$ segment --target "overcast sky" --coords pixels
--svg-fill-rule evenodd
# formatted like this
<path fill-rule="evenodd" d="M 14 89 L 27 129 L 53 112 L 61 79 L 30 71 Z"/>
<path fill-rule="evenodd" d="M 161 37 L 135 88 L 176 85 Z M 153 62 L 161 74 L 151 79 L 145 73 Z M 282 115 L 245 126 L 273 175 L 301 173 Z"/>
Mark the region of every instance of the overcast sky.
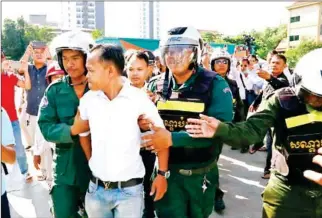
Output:
<path fill-rule="evenodd" d="M 161 33 L 174 26 L 187 25 L 192 25 L 199 29 L 216 30 L 224 34 L 233 35 L 237 34 L 243 31 L 248 31 L 252 29 L 260 30 L 270 26 L 276 26 L 282 23 L 286 23 L 289 17 L 287 7 L 293 2 L 283 2 L 161 2 L 160 5 L 161 16 L 160 14 L 161 24 L 160 29 Z M 139 21 L 140 17 L 139 6 L 140 2 L 105 2 L 105 19 L 108 24 L 108 34 L 112 36 L 129 37 L 139 37 Z M 22 15 L 27 19 L 29 14 L 47 14 L 48 21 L 60 22 L 60 16 L 61 8 L 59 2 L 2 2 L 2 22 L 6 17 L 14 19 Z"/>

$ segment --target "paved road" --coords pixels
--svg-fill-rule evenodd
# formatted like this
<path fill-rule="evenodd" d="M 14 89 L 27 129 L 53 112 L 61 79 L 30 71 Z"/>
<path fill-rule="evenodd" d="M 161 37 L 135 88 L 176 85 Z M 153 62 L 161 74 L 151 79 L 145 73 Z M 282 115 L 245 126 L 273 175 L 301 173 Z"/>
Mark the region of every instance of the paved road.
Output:
<path fill-rule="evenodd" d="M 233 151 L 228 147 L 224 147 L 219 163 L 220 169 L 220 177 L 221 187 L 225 193 L 224 199 L 226 204 L 226 210 L 221 214 L 213 213 L 211 217 L 232 218 L 261 218 L 261 204 L 262 204 L 260 195 L 264 188 L 267 182 L 259 177 L 262 175 L 266 152 L 258 152 L 253 155 L 247 154 L 242 154 L 238 151 Z M 22 184 L 21 180 L 18 180 L 19 175 L 15 173 L 12 173 L 12 177 L 8 179 L 9 192 L 8 196 L 11 206 L 11 213 L 13 218 L 17 217 L 32 218 L 36 217 L 41 218 L 46 218 L 51 217 L 49 210 L 49 199 L 48 188 L 45 182 L 41 182 L 35 181 L 29 184 L 20 185 Z M 30 167 L 31 165 L 31 158 L 29 157 Z"/>

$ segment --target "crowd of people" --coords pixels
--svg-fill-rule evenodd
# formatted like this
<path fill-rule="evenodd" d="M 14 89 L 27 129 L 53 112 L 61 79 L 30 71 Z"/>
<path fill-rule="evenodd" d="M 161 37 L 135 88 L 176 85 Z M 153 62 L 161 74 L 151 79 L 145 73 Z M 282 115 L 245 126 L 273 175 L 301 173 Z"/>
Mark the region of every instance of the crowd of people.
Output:
<path fill-rule="evenodd" d="M 322 130 L 322 65 L 318 60 L 322 58 L 322 50 L 318 49 L 304 56 L 293 71 L 288 69 L 286 56 L 270 51 L 265 61 L 245 51 L 246 56 L 241 56 L 238 48 L 230 55 L 226 48 L 210 48 L 202 39 L 198 31 L 192 27 L 178 27 L 169 30 L 156 51 L 138 50 L 131 49 L 124 52 L 121 47 L 110 44 L 96 44 L 82 32 L 70 32 L 62 34 L 60 43 L 55 46 L 55 54 L 50 54 L 48 46 L 33 42 L 29 44 L 24 55 L 19 61 L 6 60 L 5 54 L 1 50 L 2 108 L 2 168 L 7 171 L 6 164 L 12 164 L 17 160 L 20 171 L 27 183 L 33 179 L 28 165 L 26 152 L 31 152 L 35 169 L 39 171 L 38 180 L 47 182 L 53 205 L 51 212 L 55 218 L 80 217 L 131 217 L 136 218 L 175 217 L 208 218 L 213 211 L 220 212 L 225 209 L 224 193 L 220 188 L 218 162 L 224 144 L 231 146 L 232 150 L 240 149 L 241 153 L 254 153 L 259 150 L 267 150 L 267 156 L 262 178 L 270 180 L 263 194 L 263 218 L 308 217 L 322 217 L 322 163 Z M 11 217 L 3 178 L 1 217 Z"/>

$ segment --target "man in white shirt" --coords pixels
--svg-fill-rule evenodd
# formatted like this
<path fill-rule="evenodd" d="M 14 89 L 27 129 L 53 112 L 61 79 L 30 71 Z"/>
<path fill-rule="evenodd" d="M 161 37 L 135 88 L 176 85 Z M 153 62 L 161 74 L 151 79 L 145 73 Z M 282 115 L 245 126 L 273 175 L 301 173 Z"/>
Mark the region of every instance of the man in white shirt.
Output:
<path fill-rule="evenodd" d="M 138 118 L 143 114 L 153 121 L 154 125 L 159 127 L 164 128 L 162 119 L 161 119 L 155 106 L 144 92 L 132 86 L 128 80 L 121 76 L 124 68 L 124 58 L 122 49 L 114 45 L 99 45 L 94 47 L 88 57 L 86 68 L 89 70 L 87 75 L 89 84 L 91 90 L 84 95 L 80 101 L 79 112 L 79 117 L 75 117 L 75 122 L 71 129 L 72 134 L 83 132 L 86 128 L 86 121 L 88 121 L 91 136 L 91 151 L 89 165 L 93 175 L 86 195 L 85 202 L 86 211 L 89 217 L 136 217 L 141 218 L 143 209 L 143 188 L 142 183 L 145 173 L 145 169 L 140 155 L 141 131 L 138 122 Z M 158 200 L 162 198 L 166 191 L 167 187 L 166 177 L 168 177 L 168 148 L 158 152 L 159 166 L 158 174 L 153 183 L 150 195 L 155 194 L 154 201 Z M 83 147 L 84 151 L 90 150 Z M 85 136 L 84 132 L 81 136 Z"/>

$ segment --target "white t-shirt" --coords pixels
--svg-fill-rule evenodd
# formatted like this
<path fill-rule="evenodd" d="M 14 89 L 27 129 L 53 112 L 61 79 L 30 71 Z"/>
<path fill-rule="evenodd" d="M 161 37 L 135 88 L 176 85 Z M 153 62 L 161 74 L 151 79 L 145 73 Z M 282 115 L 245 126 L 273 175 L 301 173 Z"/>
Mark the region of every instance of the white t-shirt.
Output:
<path fill-rule="evenodd" d="M 101 91 L 89 91 L 81 98 L 79 108 L 81 119 L 89 121 L 92 145 L 92 155 L 89 164 L 91 170 L 94 176 L 104 181 L 126 181 L 133 178 L 143 178 L 145 174 L 145 169 L 140 155 L 141 133 L 138 123 L 138 116 L 144 114 L 154 122 L 156 126 L 165 127 L 156 107 L 148 97 L 146 93 L 141 90 L 131 86 L 129 81 L 125 78 L 123 87 L 120 92 L 113 100 L 109 100 L 107 96 Z"/>

